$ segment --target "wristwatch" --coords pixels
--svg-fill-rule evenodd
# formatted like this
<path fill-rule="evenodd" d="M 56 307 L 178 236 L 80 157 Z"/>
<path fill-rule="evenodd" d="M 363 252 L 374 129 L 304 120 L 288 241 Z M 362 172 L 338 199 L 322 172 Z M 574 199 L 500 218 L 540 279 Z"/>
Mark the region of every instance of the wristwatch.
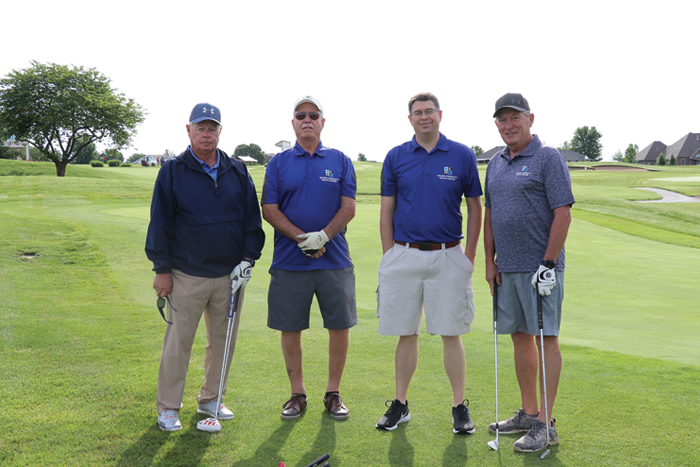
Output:
<path fill-rule="evenodd" d="M 549 269 L 555 269 L 556 265 L 557 264 L 553 261 L 549 260 L 543 260 L 541 264 Z"/>

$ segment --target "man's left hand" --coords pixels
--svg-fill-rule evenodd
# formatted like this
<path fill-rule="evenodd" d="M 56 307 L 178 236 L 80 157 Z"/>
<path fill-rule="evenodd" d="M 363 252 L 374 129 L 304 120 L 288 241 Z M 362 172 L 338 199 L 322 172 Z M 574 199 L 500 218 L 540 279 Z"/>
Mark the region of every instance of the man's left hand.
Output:
<path fill-rule="evenodd" d="M 252 264 L 248 261 L 244 260 L 234 268 L 230 275 L 230 280 L 237 280 L 237 289 L 241 287 L 245 288 L 250 279 L 252 275 Z"/>
<path fill-rule="evenodd" d="M 550 268 L 542 264 L 532 278 L 531 283 L 541 296 L 549 296 L 556 283 L 556 277 L 554 268 Z"/>
<path fill-rule="evenodd" d="M 309 255 L 309 253 L 314 254 L 324 246 L 329 240 L 329 238 L 323 230 L 316 232 L 311 232 L 299 235 L 297 235 L 297 239 L 305 240 L 297 245 L 300 247 L 305 254 Z"/>

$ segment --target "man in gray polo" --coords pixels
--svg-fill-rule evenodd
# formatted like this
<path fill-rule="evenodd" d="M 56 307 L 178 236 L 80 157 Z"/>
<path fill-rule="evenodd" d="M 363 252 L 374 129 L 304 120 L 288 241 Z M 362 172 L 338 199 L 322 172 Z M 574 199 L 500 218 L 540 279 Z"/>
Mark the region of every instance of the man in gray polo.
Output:
<path fill-rule="evenodd" d="M 494 121 L 507 147 L 491 159 L 487 169 L 485 184 L 484 238 L 486 262 L 486 278 L 493 294 L 498 285 L 498 334 L 511 334 L 514 349 L 515 369 L 521 395 L 522 406 L 514 416 L 498 423 L 499 434 L 528 432 L 514 443 L 514 450 L 522 452 L 535 452 L 559 441 L 552 413 L 560 379 L 562 360 L 558 340 L 564 291 L 565 242 L 571 220 L 570 208 L 574 201 L 568 167 L 556 148 L 544 146 L 537 136 L 529 132 L 535 120 L 527 101 L 521 94 L 507 93 L 496 101 Z M 543 394 L 538 399 L 537 386 L 541 351 L 540 346 L 537 304 L 537 293 L 542 295 L 544 350 L 546 370 L 546 407 Z M 491 423 L 489 431 L 496 433 L 496 423 Z"/>

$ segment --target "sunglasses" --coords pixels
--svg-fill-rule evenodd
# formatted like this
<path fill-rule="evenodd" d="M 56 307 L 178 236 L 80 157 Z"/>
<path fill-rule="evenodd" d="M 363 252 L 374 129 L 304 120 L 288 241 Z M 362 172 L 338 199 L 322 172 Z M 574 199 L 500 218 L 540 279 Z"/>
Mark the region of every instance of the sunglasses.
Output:
<path fill-rule="evenodd" d="M 308 112 L 308 115 L 311 120 L 318 120 L 321 115 L 319 112 Z M 307 112 L 299 112 L 294 115 L 296 119 L 301 121 L 305 119 L 307 115 Z"/>
<path fill-rule="evenodd" d="M 172 305 L 170 301 L 169 296 L 167 296 L 164 298 L 159 297 L 157 300 L 157 307 L 164 321 L 169 324 L 173 324 L 172 322 L 168 321 L 165 317 L 164 309 L 166 305 L 166 300 L 173 310 L 177 312 L 177 311 Z"/>

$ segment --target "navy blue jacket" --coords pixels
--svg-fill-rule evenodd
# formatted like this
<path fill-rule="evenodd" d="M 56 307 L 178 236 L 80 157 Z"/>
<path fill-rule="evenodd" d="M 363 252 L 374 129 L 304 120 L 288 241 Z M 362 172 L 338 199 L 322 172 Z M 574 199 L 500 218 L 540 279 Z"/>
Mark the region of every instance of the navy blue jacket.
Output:
<path fill-rule="evenodd" d="M 145 248 L 147 258 L 154 263 L 153 270 L 157 273 L 170 273 L 173 268 L 196 277 L 221 277 L 229 274 L 244 257 L 256 260 L 260 257 L 265 238 L 255 187 L 245 165 L 241 162 L 230 158 L 220 149 L 218 173 L 216 182 L 202 169 L 188 148 L 185 152 L 169 160 L 161 167 L 155 183 L 151 207 L 151 218 L 148 229 Z"/>

